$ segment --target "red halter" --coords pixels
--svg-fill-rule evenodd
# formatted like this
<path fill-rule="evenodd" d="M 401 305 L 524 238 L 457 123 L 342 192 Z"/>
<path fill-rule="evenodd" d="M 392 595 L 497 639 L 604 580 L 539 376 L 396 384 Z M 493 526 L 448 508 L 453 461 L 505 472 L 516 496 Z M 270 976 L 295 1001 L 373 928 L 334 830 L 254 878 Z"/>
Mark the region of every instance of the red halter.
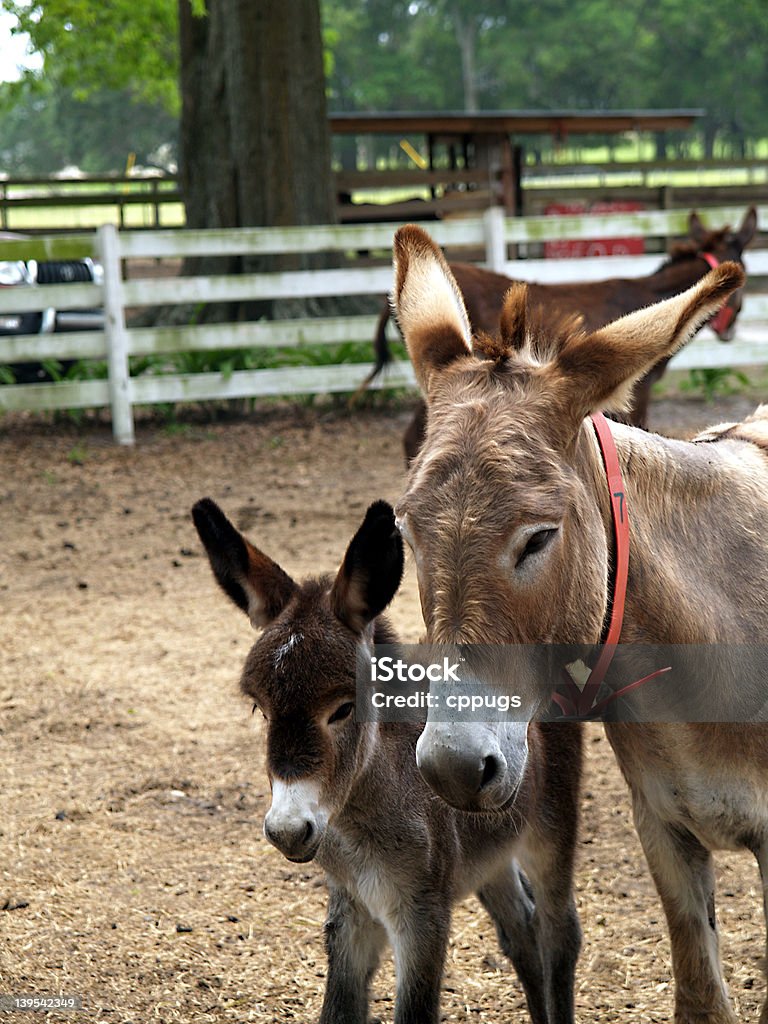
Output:
<path fill-rule="evenodd" d="M 588 675 L 582 686 L 577 685 L 571 672 L 563 668 L 563 679 L 566 693 L 554 692 L 552 698 L 567 717 L 583 718 L 596 716 L 612 701 L 628 693 L 654 677 L 670 670 L 663 668 L 614 692 L 599 702 L 594 702 L 615 653 L 621 632 L 623 621 L 627 586 L 630 540 L 627 502 L 623 479 L 613 436 L 603 413 L 594 413 L 591 418 L 601 450 L 608 484 L 614 530 L 615 550 L 614 588 L 608 632 L 596 664 L 591 671 L 583 666 Z"/>
<path fill-rule="evenodd" d="M 736 314 L 726 302 L 710 321 L 709 325 L 716 333 L 721 334 L 725 332 L 733 320 Z M 721 262 L 712 254 L 707 252 L 703 252 L 698 255 L 713 269 L 719 266 Z"/>

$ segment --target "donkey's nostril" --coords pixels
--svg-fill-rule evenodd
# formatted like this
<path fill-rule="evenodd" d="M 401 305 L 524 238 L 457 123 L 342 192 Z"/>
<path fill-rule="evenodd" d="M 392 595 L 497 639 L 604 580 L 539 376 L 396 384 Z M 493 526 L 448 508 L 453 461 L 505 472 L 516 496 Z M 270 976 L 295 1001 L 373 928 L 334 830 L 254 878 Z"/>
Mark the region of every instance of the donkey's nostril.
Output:
<path fill-rule="evenodd" d="M 479 789 L 481 790 L 494 781 L 499 772 L 499 763 L 496 757 L 492 755 L 488 755 L 484 759 L 482 772 Z"/>
<path fill-rule="evenodd" d="M 291 823 L 279 823 L 271 822 L 266 818 L 264 824 L 264 833 L 268 841 L 288 857 L 294 857 L 303 855 L 314 845 L 318 831 L 316 823 L 310 819 L 305 819 Z"/>
<path fill-rule="evenodd" d="M 271 827 L 268 819 L 265 819 L 264 824 L 264 833 L 266 837 L 273 845 L 277 846 L 279 841 L 278 833 Z"/>

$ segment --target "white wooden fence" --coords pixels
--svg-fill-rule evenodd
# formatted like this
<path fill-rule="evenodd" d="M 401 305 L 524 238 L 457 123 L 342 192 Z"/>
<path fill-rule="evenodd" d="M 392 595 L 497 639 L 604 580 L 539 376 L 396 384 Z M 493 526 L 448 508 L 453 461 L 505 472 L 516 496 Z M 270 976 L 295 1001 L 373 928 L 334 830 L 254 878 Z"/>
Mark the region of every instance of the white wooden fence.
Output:
<path fill-rule="evenodd" d="M 296 366 L 224 373 L 130 375 L 129 356 L 261 347 L 300 348 L 306 345 L 371 340 L 376 317 L 363 316 L 148 328 L 127 328 L 125 307 L 302 297 L 371 294 L 384 296 L 392 286 L 389 266 L 224 276 L 123 280 L 123 259 L 388 250 L 397 224 L 370 225 L 193 231 L 119 232 L 109 224 L 98 230 L 93 251 L 105 269 L 103 285 L 85 284 L 0 289 L 0 313 L 105 307 L 105 331 L 0 337 L 0 364 L 47 359 L 107 359 L 109 379 L 0 386 L 0 411 L 39 410 L 110 406 L 115 440 L 126 445 L 134 442 L 133 405 L 263 396 L 354 391 L 371 368 L 370 362 L 327 366 Z M 442 247 L 484 247 L 487 266 L 517 278 L 547 282 L 648 274 L 659 265 L 660 256 L 613 257 L 567 260 L 507 260 L 508 246 L 565 238 L 680 236 L 687 233 L 687 211 L 662 211 L 631 214 L 505 219 L 500 209 L 490 209 L 483 218 L 439 222 L 428 226 L 431 234 Z M 737 340 L 724 346 L 706 329 L 673 360 L 677 368 L 768 364 L 768 296 L 748 296 L 739 319 Z M 414 386 L 413 374 L 407 361 L 390 365 L 374 386 Z M 706 210 L 704 220 L 713 227 L 740 223 L 745 210 L 731 207 Z M 750 277 L 768 276 L 768 250 L 747 251 L 745 260 Z M 758 222 L 768 223 L 768 206 L 758 210 Z"/>

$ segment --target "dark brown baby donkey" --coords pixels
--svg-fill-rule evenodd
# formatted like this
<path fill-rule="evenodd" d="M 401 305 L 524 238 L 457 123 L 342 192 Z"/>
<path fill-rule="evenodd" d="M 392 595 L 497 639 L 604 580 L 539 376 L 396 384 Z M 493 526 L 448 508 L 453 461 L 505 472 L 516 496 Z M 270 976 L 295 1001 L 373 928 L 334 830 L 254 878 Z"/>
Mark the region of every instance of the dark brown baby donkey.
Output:
<path fill-rule="evenodd" d="M 220 586 L 262 632 L 246 659 L 241 689 L 262 710 L 267 722 L 267 766 L 273 798 L 264 823 L 265 837 L 290 860 L 302 863 L 316 858 L 326 872 L 330 896 L 325 935 L 329 970 L 320 1024 L 367 1024 L 370 983 L 387 939 L 393 946 L 397 980 L 394 1024 L 436 1024 L 452 904 L 475 890 L 495 924 L 501 948 L 517 968 L 534 1024 L 570 1024 L 573 1020 L 573 977 L 581 936 L 572 893 L 582 741 L 578 725 L 530 725 L 530 755 L 520 787 L 504 808 L 475 815 L 454 810 L 436 797 L 419 775 L 414 754 L 420 726 L 356 720 L 356 659 L 370 656 L 374 644 L 396 642 L 390 626 L 381 614 L 398 589 L 403 569 L 402 543 L 391 508 L 382 501 L 371 506 L 350 544 L 337 575 L 297 583 L 238 532 L 212 500 L 197 502 L 192 515 Z"/>

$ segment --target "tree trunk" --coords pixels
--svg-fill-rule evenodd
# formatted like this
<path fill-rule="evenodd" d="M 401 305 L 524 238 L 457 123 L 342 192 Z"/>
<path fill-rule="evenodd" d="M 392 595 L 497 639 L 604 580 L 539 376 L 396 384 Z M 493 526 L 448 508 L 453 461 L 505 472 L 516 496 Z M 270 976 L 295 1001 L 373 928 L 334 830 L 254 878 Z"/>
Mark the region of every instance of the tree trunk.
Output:
<path fill-rule="evenodd" d="M 714 146 L 717 134 L 717 127 L 710 121 L 705 121 L 703 128 L 703 143 L 704 157 L 707 159 L 712 159 L 714 155 Z"/>
<path fill-rule="evenodd" d="M 469 11 L 465 16 L 456 3 L 451 5 L 451 15 L 460 52 L 464 101 L 464 110 L 468 112 L 475 112 L 479 110 L 476 67 L 476 56 L 477 24 L 475 15 Z"/>
<path fill-rule="evenodd" d="M 182 113 L 180 131 L 180 182 L 189 228 L 212 228 L 324 224 L 336 221 L 331 164 L 330 135 L 327 117 L 319 0 L 282 0 L 281 4 L 255 0 L 204 0 L 205 15 L 193 13 L 192 0 L 179 0 Z M 308 268 L 319 265 L 316 257 L 250 257 L 225 260 L 197 259 L 194 273 L 213 273 Z M 246 309 L 219 308 L 209 319 L 249 318 L 275 311 L 273 304 L 258 303 Z"/>

